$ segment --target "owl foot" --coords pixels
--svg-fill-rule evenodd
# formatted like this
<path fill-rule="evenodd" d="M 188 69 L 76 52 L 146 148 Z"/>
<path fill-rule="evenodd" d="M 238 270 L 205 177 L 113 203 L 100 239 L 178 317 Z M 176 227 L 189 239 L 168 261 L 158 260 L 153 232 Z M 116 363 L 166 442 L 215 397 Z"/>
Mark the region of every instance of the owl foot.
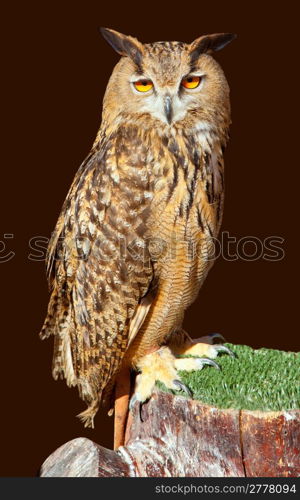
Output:
<path fill-rule="evenodd" d="M 85 410 L 79 414 L 77 416 L 84 425 L 84 427 L 94 428 L 94 418 L 99 408 L 99 401 L 97 400 L 93 401 L 91 405 Z"/>
<path fill-rule="evenodd" d="M 176 385 L 176 381 L 180 381 L 180 377 L 177 373 L 175 365 L 176 358 L 173 355 L 168 347 L 161 347 L 161 348 L 151 353 L 144 356 L 140 361 L 138 365 L 139 373 L 136 378 L 134 394 L 130 402 L 130 408 L 131 410 L 136 401 L 143 403 L 149 399 L 155 386 L 156 381 L 162 381 L 167 388 L 175 390 L 179 387 Z"/>
<path fill-rule="evenodd" d="M 224 337 L 218 333 L 214 333 L 197 339 L 191 339 L 186 333 L 186 340 L 183 344 L 179 345 L 172 345 L 171 347 L 173 354 L 186 355 L 190 355 L 199 357 L 206 356 L 209 358 L 214 359 L 218 356 L 219 353 L 226 353 L 232 357 L 236 357 L 235 353 L 230 349 L 222 344 L 214 342 L 225 341 Z"/>
<path fill-rule="evenodd" d="M 156 351 L 146 355 L 140 361 L 138 367 L 140 371 L 136 378 L 135 392 L 130 401 L 129 408 L 131 411 L 138 400 L 140 404 L 140 415 L 141 413 L 141 404 L 147 401 L 151 396 L 157 381 L 161 382 L 169 389 L 174 391 L 183 390 L 189 397 L 193 397 L 191 391 L 181 380 L 178 370 L 185 370 L 189 371 L 202 369 L 205 364 L 220 369 L 216 362 L 207 358 L 194 358 L 180 359 L 176 358 L 168 347 L 164 346 Z"/>

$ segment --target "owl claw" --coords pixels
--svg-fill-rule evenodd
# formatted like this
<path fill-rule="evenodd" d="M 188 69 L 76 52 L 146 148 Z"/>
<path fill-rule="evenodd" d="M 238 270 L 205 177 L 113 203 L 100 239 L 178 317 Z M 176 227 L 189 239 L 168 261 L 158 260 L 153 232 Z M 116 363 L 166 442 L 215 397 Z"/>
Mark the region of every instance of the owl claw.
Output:
<path fill-rule="evenodd" d="M 132 412 L 134 408 L 134 406 L 137 400 L 139 403 L 139 413 L 140 421 L 143 422 L 144 422 L 142 415 L 142 410 L 143 402 L 139 400 L 135 393 L 131 398 L 129 404 L 129 410 Z"/>
<path fill-rule="evenodd" d="M 193 396 L 191 391 L 184 383 L 177 379 L 173 381 L 173 383 L 177 388 L 178 386 L 178 390 L 181 390 L 185 392 L 188 396 L 192 398 L 192 396 Z"/>
<path fill-rule="evenodd" d="M 132 411 L 133 411 L 134 406 L 137 400 L 137 397 L 134 393 L 130 400 L 129 405 L 129 410 Z"/>
<path fill-rule="evenodd" d="M 216 340 L 221 342 L 225 342 L 227 340 L 219 333 L 212 333 L 207 336 L 213 340 L 213 343 L 215 343 L 214 341 Z"/>
<path fill-rule="evenodd" d="M 142 416 L 142 414 L 143 402 L 139 402 L 139 414 L 140 420 L 143 424 L 144 420 Z"/>
<path fill-rule="evenodd" d="M 201 365 L 205 365 L 206 364 L 212 366 L 217 369 L 220 370 L 222 370 L 221 369 L 220 365 L 211 359 L 202 357 L 200 358 L 201 357 L 197 358 L 197 361 L 200 361 Z"/>
<path fill-rule="evenodd" d="M 237 355 L 230 349 L 226 346 L 222 345 L 214 345 L 214 348 L 217 353 L 221 352 L 225 352 L 225 353 L 229 354 L 229 356 L 233 358 L 237 358 Z"/>

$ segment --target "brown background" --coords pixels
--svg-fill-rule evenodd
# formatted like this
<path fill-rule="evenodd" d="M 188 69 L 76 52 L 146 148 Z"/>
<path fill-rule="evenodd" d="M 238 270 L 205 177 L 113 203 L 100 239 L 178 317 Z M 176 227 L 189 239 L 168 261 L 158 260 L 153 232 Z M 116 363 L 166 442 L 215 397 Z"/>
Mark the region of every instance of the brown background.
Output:
<path fill-rule="evenodd" d="M 96 418 L 96 430 L 85 430 L 74 416 L 85 407 L 74 390 L 68 389 L 64 382 L 54 382 L 51 377 L 52 341 L 41 343 L 38 334 L 46 312 L 48 294 L 43 262 L 30 261 L 28 243 L 31 237 L 39 235 L 49 237 L 74 174 L 89 150 L 100 122 L 101 101 L 108 78 L 118 57 L 98 34 L 97 27 L 103 25 L 137 36 L 143 41 L 174 40 L 191 41 L 202 33 L 230 31 L 238 33 L 238 39 L 216 56 L 224 68 L 231 87 L 233 121 L 230 144 L 226 153 L 226 203 L 223 229 L 238 237 L 250 235 L 264 238 L 273 234 L 284 238 L 285 258 L 278 262 L 255 261 L 251 262 L 218 260 L 200 294 L 199 298 L 186 315 L 185 328 L 194 336 L 219 331 L 231 342 L 299 351 L 296 266 L 298 250 L 296 238 L 296 224 L 298 140 L 294 134 L 297 118 L 294 100 L 295 86 L 296 31 L 292 3 L 284 2 L 284 11 L 267 2 L 184 2 L 165 5 L 161 2 L 111 2 L 104 8 L 101 2 L 26 2 L 23 6 L 14 4 L 14 10 L 3 17 L 2 33 L 7 65 L 2 77 L 4 87 L 2 94 L 6 110 L 4 124 L 7 137 L 2 147 L 1 206 L 1 235 L 13 232 L 14 238 L 7 241 L 7 248 L 17 253 L 11 261 L 0 264 L 1 282 L 1 464 L 0 475 L 35 476 L 42 461 L 62 443 L 78 436 L 87 436 L 106 446 L 111 444 L 112 430 L 111 421 L 102 414 Z"/>

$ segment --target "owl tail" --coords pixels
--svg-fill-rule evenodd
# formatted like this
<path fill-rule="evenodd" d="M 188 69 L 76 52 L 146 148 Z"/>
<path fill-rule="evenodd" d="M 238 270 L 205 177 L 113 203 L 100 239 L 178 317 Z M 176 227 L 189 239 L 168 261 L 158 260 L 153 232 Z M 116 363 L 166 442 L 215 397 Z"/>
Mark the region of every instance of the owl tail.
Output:
<path fill-rule="evenodd" d="M 54 348 L 52 366 L 52 374 L 55 380 L 59 378 L 65 378 L 68 386 L 73 386 L 77 385 L 77 378 L 74 371 L 71 347 L 71 334 L 75 327 L 71 312 L 71 307 L 63 304 L 56 293 L 53 293 L 49 304 L 47 316 L 39 337 L 42 339 L 48 338 L 50 335 L 54 335 Z"/>
<path fill-rule="evenodd" d="M 56 333 L 56 325 L 57 321 L 56 316 L 57 312 L 59 309 L 59 298 L 57 293 L 53 292 L 49 302 L 47 314 L 44 324 L 39 335 L 41 339 L 42 340 L 43 340 Z"/>

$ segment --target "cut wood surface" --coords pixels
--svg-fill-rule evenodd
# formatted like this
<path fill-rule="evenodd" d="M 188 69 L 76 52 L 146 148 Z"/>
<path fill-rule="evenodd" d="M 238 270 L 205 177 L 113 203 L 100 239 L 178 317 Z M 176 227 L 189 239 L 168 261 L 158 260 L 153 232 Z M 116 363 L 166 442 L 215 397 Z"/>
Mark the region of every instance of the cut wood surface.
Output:
<path fill-rule="evenodd" d="M 137 402 L 127 424 L 125 445 L 116 451 L 109 450 L 85 438 L 77 438 L 65 444 L 55 451 L 42 465 L 40 473 L 41 477 L 176 477 L 180 476 L 193 477 L 300 477 L 300 410 L 291 410 L 270 412 L 230 409 L 222 409 L 202 404 L 201 402 L 162 392 L 156 391 L 148 402 L 142 406 L 141 420 Z"/>

